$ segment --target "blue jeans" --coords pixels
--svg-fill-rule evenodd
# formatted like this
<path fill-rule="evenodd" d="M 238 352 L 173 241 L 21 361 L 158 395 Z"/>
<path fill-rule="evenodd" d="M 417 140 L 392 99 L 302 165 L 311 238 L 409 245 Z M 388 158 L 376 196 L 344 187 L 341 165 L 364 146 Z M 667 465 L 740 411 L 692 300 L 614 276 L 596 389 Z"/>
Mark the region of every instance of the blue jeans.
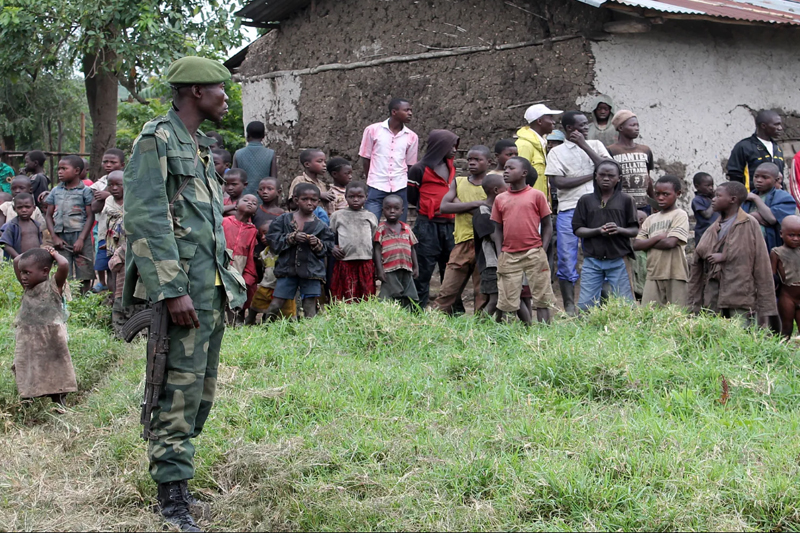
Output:
<path fill-rule="evenodd" d="M 633 301 L 633 295 L 631 290 L 630 281 L 623 258 L 601 260 L 590 257 L 585 257 L 583 264 L 578 305 L 579 309 L 584 311 L 600 303 L 602 287 L 605 281 L 609 283 L 614 294 Z"/>
<path fill-rule="evenodd" d="M 383 200 L 388 196 L 393 194 L 402 198 L 403 202 L 403 212 L 400 218 L 401 221 L 406 222 L 408 209 L 407 189 L 405 188 L 399 190 L 392 193 L 383 191 L 372 187 L 368 187 L 367 199 L 365 205 L 365 209 L 375 215 L 378 222 L 381 222 Z"/>
<path fill-rule="evenodd" d="M 572 221 L 575 209 L 558 212 L 556 220 L 556 230 L 557 238 L 556 242 L 558 263 L 557 274 L 558 279 L 566 280 L 574 284 L 580 277 L 577 271 L 577 266 L 579 242 L 579 238 L 574 235 L 572 225 Z"/>
<path fill-rule="evenodd" d="M 273 292 L 273 297 L 286 300 L 291 300 L 295 298 L 295 295 L 299 287 L 302 299 L 320 297 L 323 284 L 318 280 L 314 280 L 305 278 L 293 277 L 283 277 L 277 279 L 275 288 Z"/>

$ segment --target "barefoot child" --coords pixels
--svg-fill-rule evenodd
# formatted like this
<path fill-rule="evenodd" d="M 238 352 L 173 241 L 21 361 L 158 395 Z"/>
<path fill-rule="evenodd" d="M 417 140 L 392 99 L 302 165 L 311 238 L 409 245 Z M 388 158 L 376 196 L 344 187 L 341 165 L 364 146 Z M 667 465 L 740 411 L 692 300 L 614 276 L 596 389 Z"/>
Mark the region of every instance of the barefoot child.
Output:
<path fill-rule="evenodd" d="M 305 318 L 313 318 L 316 314 L 316 299 L 322 295 L 322 284 L 325 280 L 325 258 L 334 245 L 333 233 L 314 213 L 320 201 L 320 191 L 315 185 L 308 183 L 297 183 L 294 189 L 293 202 L 298 207 L 296 211 L 282 214 L 270 226 L 267 238 L 270 248 L 278 257 L 274 272 L 277 279 L 272 301 L 267 311 L 267 319 L 274 319 L 287 301 L 293 299 L 299 288 L 302 297 L 302 305 Z"/>
<path fill-rule="evenodd" d="M 256 197 L 248 194 L 243 196 L 237 201 L 235 213 L 231 216 L 223 218 L 222 225 L 226 240 L 226 247 L 231 254 L 233 268 L 242 275 L 247 288 L 247 299 L 241 311 L 247 310 L 256 291 L 258 278 L 255 263 L 255 249 L 257 241 L 258 230 L 251 221 L 258 207 L 258 201 Z M 240 321 L 243 321 L 243 314 Z"/>
<path fill-rule="evenodd" d="M 14 259 L 14 268 L 17 279 L 24 289 L 19 312 L 15 320 L 16 329 L 14 362 L 12 366 L 19 394 L 23 398 L 47 396 L 62 407 L 67 393 L 77 391 L 76 377 L 67 344 L 66 313 L 64 291 L 70 267 L 69 262 L 51 247 L 32 249 Z M 54 261 L 58 266 L 54 276 L 50 278 L 50 271 Z"/>
<path fill-rule="evenodd" d="M 440 209 L 441 214 L 455 214 L 454 235 L 454 246 L 450 253 L 439 294 L 433 305 L 437 309 L 451 315 L 457 307 L 463 308 L 463 304 L 458 303 L 461 299 L 461 295 L 468 281 L 472 276 L 474 295 L 474 310 L 483 307 L 483 300 L 480 290 L 480 276 L 475 268 L 476 257 L 472 224 L 473 212 L 483 206 L 486 196 L 482 184 L 487 174 L 491 154 L 488 147 L 479 145 L 471 147 L 467 155 L 469 176 L 464 177 L 458 176 L 451 183 L 441 202 Z"/>
<path fill-rule="evenodd" d="M 754 313 L 758 313 L 758 325 L 767 326 L 770 316 L 778 315 L 770 260 L 759 223 L 740 208 L 749 194 L 744 185 L 737 182 L 726 182 L 717 187 L 712 204 L 713 209 L 720 214 L 720 218 L 709 227 L 698 244 L 692 259 L 689 287 L 689 304 L 696 313 L 704 308 L 728 318 L 735 317 L 744 318 L 747 325 L 751 324 Z"/>
<path fill-rule="evenodd" d="M 684 250 L 689 234 L 689 221 L 686 212 L 676 207 L 676 202 L 682 191 L 681 181 L 675 176 L 666 175 L 659 179 L 654 188 L 654 196 L 659 207 L 659 212 L 648 216 L 641 228 L 633 245 L 634 251 L 647 251 L 647 273 L 642 299 L 643 305 L 653 302 L 659 305 L 675 304 L 682 306 L 686 305 L 689 274 L 687 261 Z"/>
<path fill-rule="evenodd" d="M 787 338 L 791 337 L 795 322 L 800 326 L 800 216 L 792 215 L 783 219 L 781 234 L 783 245 L 775 248 L 771 251 L 770 258 L 772 266 L 773 275 L 779 282 L 778 309 L 781 321 L 781 333 Z"/>
<path fill-rule="evenodd" d="M 89 291 L 91 282 L 94 278 L 94 252 L 90 237 L 91 231 L 94 224 L 94 214 L 91 207 L 94 198 L 92 190 L 82 183 L 80 177 L 85 164 L 81 156 L 69 155 L 59 161 L 58 168 L 59 185 L 48 195 L 45 201 L 48 206 L 46 217 L 47 228 L 52 237 L 54 248 L 64 256 L 69 264 L 72 277 L 81 280 L 81 293 L 84 294 Z"/>
<path fill-rule="evenodd" d="M 333 212 L 348 208 L 348 203 L 345 197 L 345 190 L 348 184 L 351 182 L 353 169 L 349 161 L 340 157 L 336 157 L 327 162 L 327 170 L 334 184 L 330 187 L 330 191 L 334 194 L 333 207 Z"/>
<path fill-rule="evenodd" d="M 109 269 L 109 288 L 113 293 L 112 316 L 112 327 L 117 338 L 122 338 L 122 329 L 129 319 L 133 317 L 138 312 L 147 308 L 147 304 L 143 299 L 134 298 L 135 302 L 125 306 L 122 298 L 125 279 L 125 258 L 127 250 L 127 243 L 123 226 L 123 205 L 124 200 L 123 175 L 122 171 L 112 171 L 108 174 L 105 192 L 110 196 L 106 198 L 103 210 L 106 216 L 106 232 L 101 235 L 105 240 L 107 250 L 109 257 L 108 263 Z"/>
<path fill-rule="evenodd" d="M 335 234 L 337 243 L 333 249 L 332 254 L 336 261 L 331 282 L 331 294 L 334 299 L 350 302 L 357 302 L 376 294 L 375 279 L 375 267 L 373 261 L 373 237 L 378 225 L 375 215 L 363 208 L 367 197 L 367 187 L 365 183 L 357 181 L 348 183 L 346 190 L 347 209 L 334 212 L 330 220 L 330 228 Z"/>
<path fill-rule="evenodd" d="M 493 204 L 491 220 L 495 222 L 494 240 L 496 249 L 502 250 L 497 262 L 498 289 L 497 320 L 502 321 L 506 313 L 521 313 L 520 317 L 526 325 L 532 324 L 532 317 L 527 305 L 521 305 L 523 278 L 527 275 L 532 296 L 532 304 L 539 322 L 550 322 L 550 310 L 555 304 L 555 298 L 551 288 L 550 271 L 545 250 L 552 235 L 551 213 L 545 194 L 527 184 L 525 180 L 536 172 L 529 161 L 519 156 L 507 160 L 504 179 L 510 189 L 498 196 Z"/>
<path fill-rule="evenodd" d="M 385 197 L 383 202 L 382 209 L 386 221 L 379 224 L 374 237 L 374 245 L 373 252 L 377 279 L 382 282 L 379 298 L 397 300 L 405 307 L 411 307 L 411 303 L 419 304 L 418 295 L 414 281 L 419 276 L 419 269 L 416 252 L 417 238 L 409 226 L 400 220 L 404 210 L 404 202 L 400 196 L 391 194 Z"/>
<path fill-rule="evenodd" d="M 497 252 L 493 238 L 495 226 L 491 219 L 492 210 L 496 197 L 500 194 L 507 191 L 508 187 L 501 175 L 488 173 L 482 184 L 487 198 L 479 208 L 478 213 L 472 217 L 476 262 L 476 269 L 480 276 L 480 291 L 486 302 L 482 309 L 476 310 L 476 313 L 481 311 L 491 317 L 495 316 L 497 309 L 498 295 L 497 272 Z"/>
<path fill-rule="evenodd" d="M 42 243 L 42 233 L 40 224 L 32 219 L 32 214 L 36 209 L 33 195 L 26 193 L 20 193 L 13 200 L 14 206 L 17 216 L 0 228 L 0 246 L 4 250 L 6 258 L 12 259 L 31 249 L 40 247 Z"/>
<path fill-rule="evenodd" d="M 237 208 L 237 204 L 248 184 L 248 178 L 246 172 L 241 169 L 231 169 L 225 176 L 225 181 L 224 190 L 226 195 L 223 201 L 223 216 L 227 217 L 235 215 Z"/>

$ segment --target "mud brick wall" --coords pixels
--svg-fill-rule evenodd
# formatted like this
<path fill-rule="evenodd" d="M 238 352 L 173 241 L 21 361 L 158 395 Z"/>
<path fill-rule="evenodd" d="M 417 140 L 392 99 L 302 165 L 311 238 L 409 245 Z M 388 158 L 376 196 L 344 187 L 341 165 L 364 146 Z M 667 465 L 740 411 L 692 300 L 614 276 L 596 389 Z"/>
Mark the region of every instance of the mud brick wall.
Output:
<path fill-rule="evenodd" d="M 511 136 L 524 122 L 523 114 L 528 104 L 543 100 L 556 109 L 574 109 L 578 99 L 592 90 L 594 61 L 587 39 L 581 38 L 531 47 L 401 63 L 352 70 L 265 79 L 258 77 L 271 72 L 308 68 L 331 63 L 346 63 L 460 47 L 522 42 L 601 30 L 606 13 L 575 1 L 515 0 L 448 0 L 426 1 L 398 0 L 317 0 L 316 4 L 300 12 L 252 45 L 238 75 L 243 80 L 244 121 L 264 120 L 268 131 L 266 143 L 278 152 L 281 178 L 285 185 L 302 170 L 296 157 L 302 148 L 322 148 L 330 157 L 343 156 L 355 162 L 363 131 L 368 124 L 387 119 L 386 105 L 393 96 L 411 100 L 415 115 L 410 127 L 419 134 L 423 147 L 430 129 L 447 128 L 461 136 L 461 149 L 476 144 L 493 145 L 497 140 Z M 361 165 L 356 163 L 356 176 L 360 177 Z"/>

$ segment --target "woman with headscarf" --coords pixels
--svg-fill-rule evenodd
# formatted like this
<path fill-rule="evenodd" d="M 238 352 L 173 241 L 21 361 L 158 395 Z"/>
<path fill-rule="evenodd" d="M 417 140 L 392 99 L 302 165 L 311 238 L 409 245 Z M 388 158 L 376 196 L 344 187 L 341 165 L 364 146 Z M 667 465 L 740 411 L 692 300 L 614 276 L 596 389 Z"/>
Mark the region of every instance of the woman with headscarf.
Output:
<path fill-rule="evenodd" d="M 411 167 L 408 173 L 408 190 L 409 204 L 417 204 L 417 218 L 413 229 L 418 241 L 417 250 L 419 269 L 419 275 L 415 282 L 421 307 L 425 308 L 429 300 L 430 281 L 434 268 L 438 263 L 440 276 L 444 275 L 449 256 L 454 246 L 454 226 L 455 214 L 441 214 L 440 209 L 442 199 L 448 191 L 456 172 L 453 160 L 459 143 L 459 136 L 447 130 L 432 130 L 429 135 L 426 154 L 418 163 Z"/>

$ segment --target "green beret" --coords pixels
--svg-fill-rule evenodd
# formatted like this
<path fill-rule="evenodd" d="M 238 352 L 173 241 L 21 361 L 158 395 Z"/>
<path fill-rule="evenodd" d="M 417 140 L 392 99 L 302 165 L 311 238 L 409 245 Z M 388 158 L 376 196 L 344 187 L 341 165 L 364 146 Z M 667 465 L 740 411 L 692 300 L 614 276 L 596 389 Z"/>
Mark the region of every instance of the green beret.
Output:
<path fill-rule="evenodd" d="M 222 83 L 231 79 L 231 75 L 227 68 L 217 61 L 205 58 L 194 56 L 187 56 L 177 60 L 170 65 L 167 71 L 167 82 L 172 85 L 191 85 L 195 84 L 202 85 Z"/>

